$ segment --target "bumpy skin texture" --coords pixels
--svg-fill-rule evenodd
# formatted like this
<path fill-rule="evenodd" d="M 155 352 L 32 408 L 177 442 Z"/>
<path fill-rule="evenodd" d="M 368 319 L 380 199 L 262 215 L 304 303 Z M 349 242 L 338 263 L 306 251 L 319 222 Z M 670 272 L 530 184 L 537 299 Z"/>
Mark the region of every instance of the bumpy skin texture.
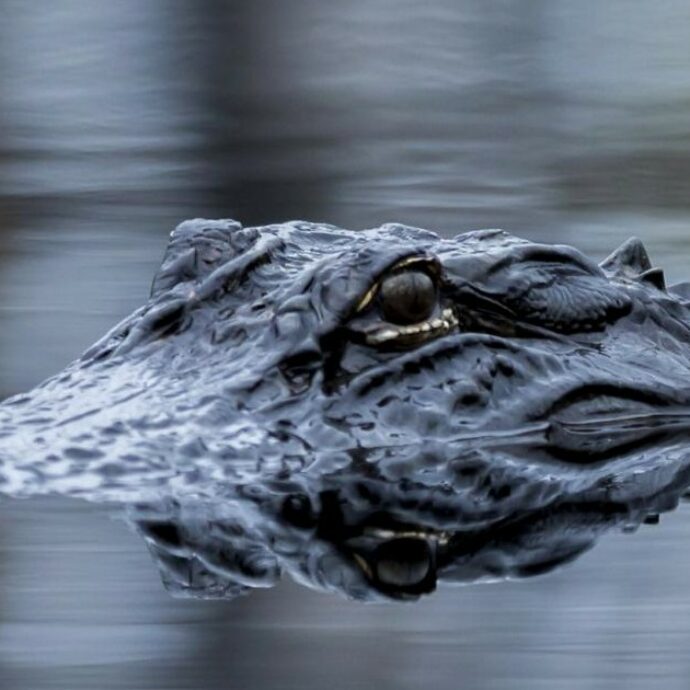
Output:
<path fill-rule="evenodd" d="M 513 557 L 494 558 L 505 567 L 472 564 L 468 572 L 498 575 L 542 570 L 588 546 L 599 527 L 666 509 L 684 487 L 686 460 L 682 442 L 690 417 L 690 314 L 684 286 L 668 289 L 638 241 L 630 240 L 600 266 L 570 247 L 534 244 L 498 230 L 472 231 L 449 241 L 425 230 L 392 224 L 360 232 L 301 222 L 247 229 L 232 221 L 193 220 L 176 227 L 147 302 L 62 373 L 28 393 L 8 400 L 0 408 L 0 491 L 10 496 L 58 493 L 139 505 L 132 519 L 140 525 L 172 587 L 222 596 L 273 581 L 281 568 L 363 599 L 374 593 L 415 597 L 435 584 L 443 545 L 446 573 L 462 552 L 510 533 Z M 386 323 L 377 286 L 389 275 L 421 270 L 433 280 L 437 298 L 426 327 Z M 563 530 L 542 530 L 558 548 L 541 548 L 539 557 L 520 561 L 516 544 L 537 524 L 580 524 L 584 513 L 588 537 L 562 540 Z M 321 547 L 338 568 L 305 565 Z M 387 564 L 381 577 L 370 559 L 373 551 Z M 292 546 L 282 553 L 266 546 L 278 538 Z M 358 582 L 343 583 L 348 563 Z M 433 570 L 418 564 L 433 552 Z"/>

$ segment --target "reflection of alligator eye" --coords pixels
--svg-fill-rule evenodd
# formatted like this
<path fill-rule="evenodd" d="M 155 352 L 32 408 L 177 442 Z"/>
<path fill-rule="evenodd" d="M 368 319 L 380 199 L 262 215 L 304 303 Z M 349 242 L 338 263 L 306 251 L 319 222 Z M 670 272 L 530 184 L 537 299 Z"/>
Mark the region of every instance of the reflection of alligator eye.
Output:
<path fill-rule="evenodd" d="M 374 571 L 378 581 L 384 586 L 396 588 L 411 588 L 419 586 L 428 578 L 433 568 L 433 558 L 431 546 L 426 540 L 414 538 L 399 538 L 385 542 L 379 546 L 374 555 L 373 561 Z"/>
<path fill-rule="evenodd" d="M 431 316 L 436 304 L 436 289 L 433 281 L 426 273 L 419 271 L 405 271 L 386 277 L 382 282 L 380 288 L 380 301 L 385 318 L 392 323 L 403 325 L 418 323 L 427 319 Z"/>

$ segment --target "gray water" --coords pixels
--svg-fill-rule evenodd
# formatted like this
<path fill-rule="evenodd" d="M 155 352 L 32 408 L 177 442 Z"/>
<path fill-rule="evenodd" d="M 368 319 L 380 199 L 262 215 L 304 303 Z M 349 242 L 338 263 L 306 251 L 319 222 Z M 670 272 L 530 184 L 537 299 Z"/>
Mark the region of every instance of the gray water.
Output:
<path fill-rule="evenodd" d="M 449 234 L 480 227 L 503 227 L 531 239 L 570 243 L 600 258 L 632 234 L 641 237 L 671 283 L 690 276 L 690 5 L 682 1 L 412 2 L 408 0 L 173 2 L 57 0 L 47 3 L 0 0 L 0 392 L 5 395 L 30 387 L 66 364 L 144 299 L 171 227 L 188 216 L 235 217 L 247 225 L 302 217 L 359 229 L 395 220 Z M 76 502 L 48 500 L 3 503 L 0 536 L 0 687 L 4 690 L 190 688 L 647 688 L 653 683 L 685 690 L 690 682 L 690 512 L 684 507 L 634 534 L 609 534 L 593 551 L 556 573 L 524 582 L 444 589 L 417 604 L 364 606 L 288 584 L 228 603 L 172 600 L 163 589 L 142 542 L 108 513 Z"/>

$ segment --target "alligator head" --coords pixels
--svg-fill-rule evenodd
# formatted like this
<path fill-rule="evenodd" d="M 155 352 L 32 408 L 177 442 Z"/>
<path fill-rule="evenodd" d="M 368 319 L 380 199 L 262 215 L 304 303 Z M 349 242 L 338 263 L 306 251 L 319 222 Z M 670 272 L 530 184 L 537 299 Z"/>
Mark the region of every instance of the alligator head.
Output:
<path fill-rule="evenodd" d="M 671 452 L 653 461 L 640 448 L 661 438 L 671 444 L 688 432 L 690 391 L 690 312 L 684 288 L 666 289 L 661 271 L 652 267 L 640 242 L 632 239 L 599 266 L 571 247 L 530 243 L 498 230 L 470 232 L 447 241 L 428 231 L 392 224 L 360 232 L 301 222 L 247 229 L 232 221 L 195 220 L 181 224 L 174 232 L 147 303 L 123 321 L 66 370 L 30 392 L 7 400 L 0 408 L 0 491 L 11 496 L 53 492 L 139 504 L 169 501 L 214 505 L 250 501 L 258 515 L 280 515 L 296 526 L 341 525 L 338 539 L 376 530 L 376 550 L 399 539 L 418 539 L 421 554 L 430 543 L 496 526 L 559 505 L 606 503 L 626 505 L 677 484 L 685 469 L 684 454 Z M 367 571 L 367 555 L 352 556 Z"/>

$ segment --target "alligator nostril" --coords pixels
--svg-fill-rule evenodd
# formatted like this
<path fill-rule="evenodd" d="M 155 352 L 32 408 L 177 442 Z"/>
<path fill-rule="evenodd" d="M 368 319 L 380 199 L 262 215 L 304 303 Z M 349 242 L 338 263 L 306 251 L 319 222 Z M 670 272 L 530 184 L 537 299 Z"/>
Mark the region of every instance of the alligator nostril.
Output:
<path fill-rule="evenodd" d="M 292 494 L 286 498 L 283 504 L 282 514 L 285 519 L 296 527 L 305 528 L 311 527 L 316 523 L 316 518 L 311 501 L 307 495 L 303 494 Z"/>
<path fill-rule="evenodd" d="M 373 558 L 373 572 L 380 583 L 387 586 L 407 588 L 418 586 L 428 578 L 433 568 L 433 551 L 427 540 L 416 538 L 400 538 L 385 542 L 376 549 Z"/>

